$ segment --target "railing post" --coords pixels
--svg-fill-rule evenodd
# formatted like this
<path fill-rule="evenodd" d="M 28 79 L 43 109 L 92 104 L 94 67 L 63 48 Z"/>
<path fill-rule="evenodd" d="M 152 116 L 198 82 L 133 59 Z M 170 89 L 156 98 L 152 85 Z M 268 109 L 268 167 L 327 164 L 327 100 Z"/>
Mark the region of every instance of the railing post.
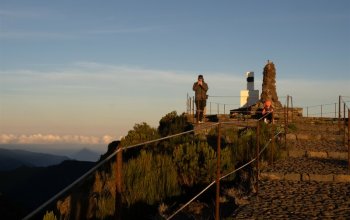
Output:
<path fill-rule="evenodd" d="M 341 97 L 339 94 L 339 102 L 338 117 L 338 123 L 339 133 L 341 128 L 340 122 L 341 116 Z"/>
<path fill-rule="evenodd" d="M 307 109 L 307 118 L 308 116 L 308 106 L 306 107 Z"/>
<path fill-rule="evenodd" d="M 322 112 L 323 108 L 322 110 L 323 105 L 321 105 L 321 119 L 323 116 L 323 110 Z"/>
<path fill-rule="evenodd" d="M 289 155 L 289 151 L 287 147 L 287 139 L 288 125 L 287 118 L 286 114 L 289 114 L 287 113 L 286 112 L 286 107 L 284 107 L 284 115 L 285 113 L 284 122 L 284 127 L 285 133 L 284 131 L 285 141 L 285 149 L 287 149 Z"/>
<path fill-rule="evenodd" d="M 226 104 L 224 104 L 224 116 L 225 114 L 225 108 Z"/>
<path fill-rule="evenodd" d="M 219 114 L 219 103 L 217 103 L 217 114 Z"/>
<path fill-rule="evenodd" d="M 293 109 L 293 97 L 292 96 L 290 97 L 291 101 L 291 109 L 292 107 L 291 112 L 292 112 L 291 116 L 291 120 L 293 123 L 293 114 L 294 116 Z"/>
<path fill-rule="evenodd" d="M 209 103 L 210 105 L 210 114 L 211 116 L 212 112 L 211 102 Z"/>
<path fill-rule="evenodd" d="M 117 220 L 121 220 L 122 218 L 122 152 L 122 147 L 120 144 L 117 149 L 118 151 L 116 155 L 116 175 L 115 173 L 116 181 L 116 186 L 115 205 L 115 219 Z"/>
<path fill-rule="evenodd" d="M 258 196 L 259 186 L 259 160 L 260 144 L 260 122 L 258 119 L 257 123 L 256 138 L 256 190 Z"/>
<path fill-rule="evenodd" d="M 335 119 L 337 114 L 336 113 L 337 113 L 336 108 L 336 103 L 333 104 L 335 104 L 335 117 L 334 117 Z"/>
<path fill-rule="evenodd" d="M 216 205 L 215 218 L 216 220 L 220 220 L 220 212 L 219 214 L 220 209 L 219 204 L 220 206 L 220 176 L 221 178 L 220 170 L 221 164 L 220 166 L 221 148 L 221 122 L 220 124 L 219 122 L 217 130 L 218 128 L 217 146 L 217 164 L 216 181 Z"/>
<path fill-rule="evenodd" d="M 348 171 L 350 174 L 350 109 L 348 109 Z"/>
<path fill-rule="evenodd" d="M 287 95 L 287 114 L 286 116 L 287 120 L 287 124 L 289 120 L 289 95 Z"/>
<path fill-rule="evenodd" d="M 275 134 L 274 129 L 275 131 L 274 120 L 274 112 L 270 113 L 272 114 L 272 120 L 271 131 L 272 129 L 271 133 L 272 137 L 271 138 L 272 145 L 271 146 L 271 156 L 270 160 L 271 158 L 270 164 L 273 164 L 274 162 L 274 157 L 275 141 L 275 137 L 274 132 Z"/>
<path fill-rule="evenodd" d="M 343 107 L 344 117 L 343 115 L 344 125 L 344 136 L 343 141 L 345 147 L 346 144 L 346 125 L 347 127 L 346 122 L 346 104 L 344 101 Z"/>

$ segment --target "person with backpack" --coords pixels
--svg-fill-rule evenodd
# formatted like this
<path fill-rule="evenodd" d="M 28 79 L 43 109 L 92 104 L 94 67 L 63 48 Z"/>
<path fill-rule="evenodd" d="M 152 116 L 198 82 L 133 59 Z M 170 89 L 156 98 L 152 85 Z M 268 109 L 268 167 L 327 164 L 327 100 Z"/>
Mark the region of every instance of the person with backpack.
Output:
<path fill-rule="evenodd" d="M 193 85 L 193 91 L 195 91 L 195 95 L 196 113 L 197 123 L 203 123 L 204 113 L 204 112 L 206 105 L 206 101 L 208 97 L 207 94 L 208 89 L 208 85 L 205 81 L 204 83 L 204 79 L 203 75 L 198 75 L 198 80 Z"/>

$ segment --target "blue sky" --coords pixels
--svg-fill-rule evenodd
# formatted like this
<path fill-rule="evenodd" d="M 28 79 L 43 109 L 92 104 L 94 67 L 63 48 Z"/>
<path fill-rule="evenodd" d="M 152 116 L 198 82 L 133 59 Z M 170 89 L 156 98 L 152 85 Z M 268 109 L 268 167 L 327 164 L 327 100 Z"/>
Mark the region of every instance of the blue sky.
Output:
<path fill-rule="evenodd" d="M 240 91 L 246 87 L 244 72 L 255 71 L 255 88 L 261 90 L 263 67 L 269 59 L 275 63 L 277 71 L 277 91 L 279 96 L 293 95 L 294 106 L 301 106 L 335 103 L 339 95 L 350 96 L 350 0 L 301 0 L 193 1 L 185 0 L 169 1 L 160 0 L 140 1 L 133 0 L 125 1 L 34 1 L 0 0 L 0 143 L 37 143 L 41 142 L 58 143 L 105 143 L 126 134 L 136 123 L 146 122 L 156 128 L 161 117 L 174 110 L 184 113 L 187 93 L 192 95 L 191 87 L 198 74 L 203 74 L 209 86 L 209 94 L 213 96 L 238 96 Z M 225 103 L 239 106 L 239 98 L 226 99 L 209 101 Z"/>

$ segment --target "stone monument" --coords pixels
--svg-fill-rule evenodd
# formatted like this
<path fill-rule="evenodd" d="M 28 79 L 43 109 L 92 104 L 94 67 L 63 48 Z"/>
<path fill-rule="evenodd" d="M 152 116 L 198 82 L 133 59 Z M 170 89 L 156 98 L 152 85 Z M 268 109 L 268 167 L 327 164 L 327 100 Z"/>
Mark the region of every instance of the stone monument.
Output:
<path fill-rule="evenodd" d="M 281 108 L 282 106 L 278 99 L 277 93 L 276 90 L 276 71 L 274 63 L 268 60 L 268 61 L 264 68 L 263 73 L 262 94 L 261 92 L 260 100 L 263 104 L 266 100 L 270 100 L 272 102 L 272 106 L 275 108 Z"/>

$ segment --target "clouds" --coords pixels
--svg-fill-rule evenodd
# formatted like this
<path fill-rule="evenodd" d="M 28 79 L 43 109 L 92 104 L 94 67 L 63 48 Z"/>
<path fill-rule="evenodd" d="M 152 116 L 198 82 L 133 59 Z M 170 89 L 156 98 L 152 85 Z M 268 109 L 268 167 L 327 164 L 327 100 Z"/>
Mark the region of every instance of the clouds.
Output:
<path fill-rule="evenodd" d="M 191 92 L 192 83 L 196 80 L 197 74 L 189 71 L 180 71 L 151 69 L 132 66 L 124 66 L 114 65 L 92 62 L 78 62 L 72 65 L 48 70 L 37 70 L 33 69 L 19 70 L 0 71 L 0 76 L 2 79 L 2 89 L 7 88 L 10 90 L 28 90 L 32 91 L 41 90 L 45 88 L 49 91 L 56 90 L 63 88 L 70 89 L 73 93 L 79 90 L 90 93 L 113 91 L 115 95 L 122 91 L 123 95 L 130 94 L 148 95 L 151 96 L 157 94 L 161 91 L 162 94 L 174 91 L 184 93 Z M 237 74 L 232 75 L 223 73 L 205 73 L 206 80 L 211 82 L 215 85 L 217 90 L 238 87 L 238 82 L 245 79 Z"/>
<path fill-rule="evenodd" d="M 109 135 L 105 135 L 101 137 L 94 136 L 72 135 L 65 135 L 43 134 L 39 133 L 37 134 L 24 135 L 4 134 L 0 134 L 0 144 L 78 144 L 91 145 L 104 144 L 108 144 L 116 139 Z"/>
<path fill-rule="evenodd" d="M 153 126 L 157 126 L 160 118 L 167 113 L 175 110 L 179 113 L 186 111 L 186 94 L 193 95 L 192 86 L 199 72 L 151 68 L 94 62 L 77 62 L 65 66 L 55 65 L 47 67 L 0 70 L 0 143 L 73 143 L 96 144 L 108 143 L 112 140 L 111 136 L 103 134 L 112 134 L 118 137 L 127 133 L 135 123 L 145 122 Z M 310 81 L 294 78 L 288 78 L 277 73 L 277 91 L 281 102 L 285 104 L 285 95 L 293 95 L 293 102 L 295 107 L 333 103 L 337 101 L 338 95 L 350 95 L 349 80 L 330 80 L 314 79 Z M 216 103 L 226 104 L 226 109 L 239 107 L 239 91 L 246 88 L 246 79 L 244 73 L 235 73 L 211 72 L 201 72 L 209 85 L 209 98 L 208 102 L 212 102 L 212 113 L 216 112 Z M 261 91 L 262 74 L 256 72 L 255 88 Z M 232 96 L 220 98 L 212 96 Z"/>

